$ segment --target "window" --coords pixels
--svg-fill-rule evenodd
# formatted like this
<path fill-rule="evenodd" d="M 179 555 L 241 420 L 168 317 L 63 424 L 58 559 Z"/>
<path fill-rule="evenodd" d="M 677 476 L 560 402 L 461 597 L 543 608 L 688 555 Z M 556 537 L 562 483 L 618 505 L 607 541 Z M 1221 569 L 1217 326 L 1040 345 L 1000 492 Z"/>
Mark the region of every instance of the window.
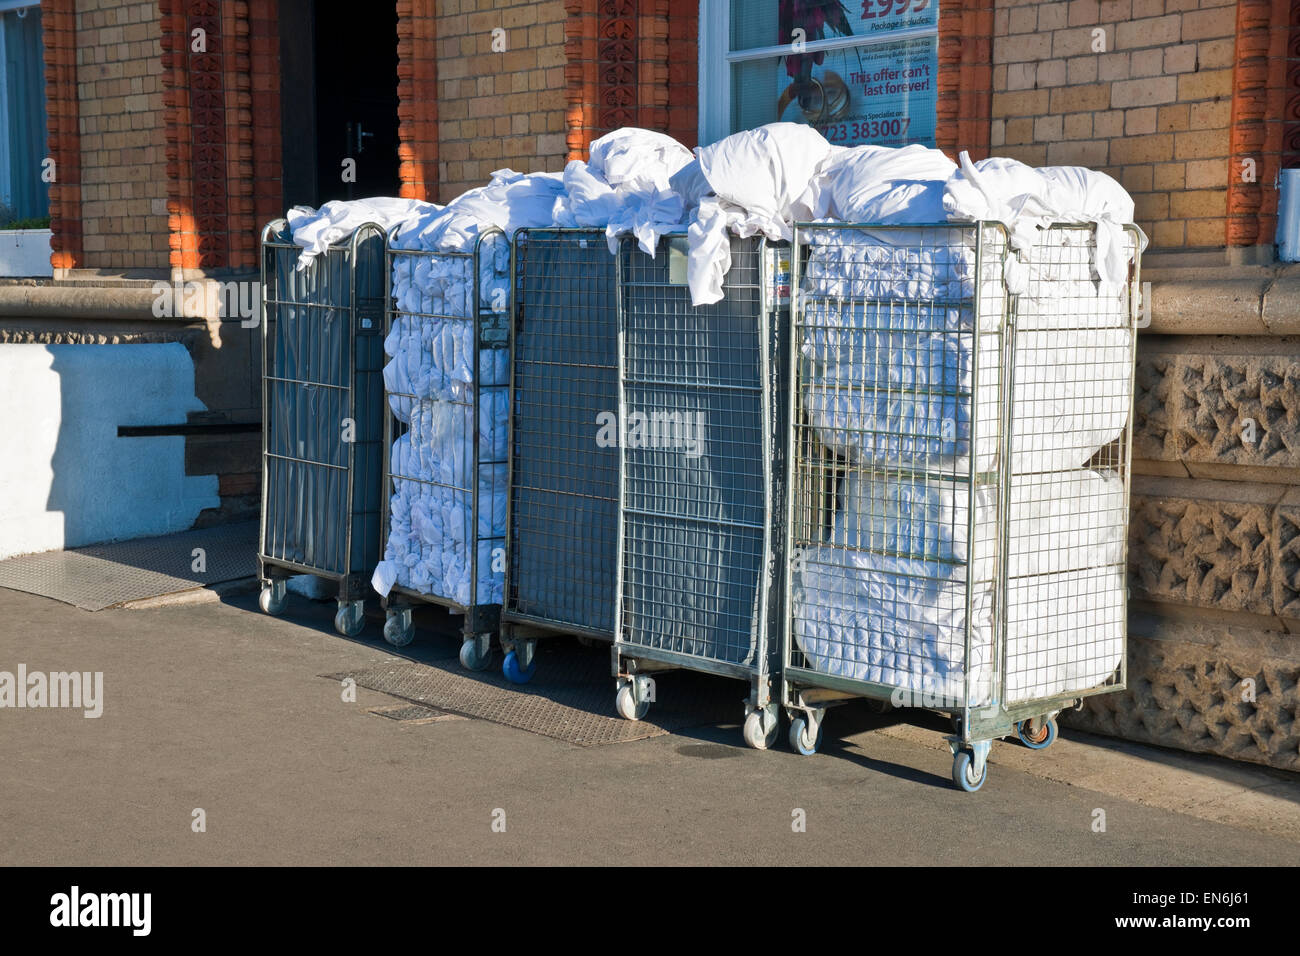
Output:
<path fill-rule="evenodd" d="M 40 220 L 48 216 L 48 184 L 43 177 L 47 139 L 42 31 L 39 6 L 29 0 L 0 0 L 0 228 L 14 221 Z"/>
<path fill-rule="evenodd" d="M 780 120 L 812 124 L 834 143 L 845 145 L 868 143 L 897 146 L 915 143 L 934 145 L 937 56 L 938 0 L 700 0 L 700 141 L 707 144 L 731 133 Z"/>

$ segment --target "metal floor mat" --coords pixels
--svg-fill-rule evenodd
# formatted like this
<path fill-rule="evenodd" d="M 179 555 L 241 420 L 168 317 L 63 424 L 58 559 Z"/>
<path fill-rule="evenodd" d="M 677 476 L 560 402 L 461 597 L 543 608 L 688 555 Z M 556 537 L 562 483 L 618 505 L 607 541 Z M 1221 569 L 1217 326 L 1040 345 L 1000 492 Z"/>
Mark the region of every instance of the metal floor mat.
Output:
<path fill-rule="evenodd" d="M 99 610 L 128 602 L 213 585 L 257 574 L 257 521 L 250 521 L 150 538 L 146 538 L 22 556 L 0 561 L 0 587 L 41 595 L 87 610 Z M 202 571 L 195 571 L 196 549 L 202 549 Z"/>
<path fill-rule="evenodd" d="M 683 671 L 657 675 L 657 699 L 644 720 L 631 722 L 614 715 L 615 687 L 607 648 L 583 649 L 562 640 L 545 640 L 538 645 L 538 671 L 532 682 L 521 688 L 506 681 L 497 667 L 474 675 L 460 669 L 455 657 L 426 663 L 396 658 L 362 669 L 320 676 L 333 680 L 351 678 L 360 686 L 408 701 L 517 728 L 583 746 L 628 742 L 658 736 L 691 727 L 737 720 L 742 712 L 742 698 L 748 693 L 743 684 Z"/>

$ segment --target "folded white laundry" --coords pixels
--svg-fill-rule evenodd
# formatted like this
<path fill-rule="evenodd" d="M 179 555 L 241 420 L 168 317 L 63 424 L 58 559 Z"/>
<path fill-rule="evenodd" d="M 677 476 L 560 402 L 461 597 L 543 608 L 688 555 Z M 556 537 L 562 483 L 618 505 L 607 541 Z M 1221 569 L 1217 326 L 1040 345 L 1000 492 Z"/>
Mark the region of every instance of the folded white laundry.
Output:
<path fill-rule="evenodd" d="M 920 484 L 851 473 L 844 483 L 829 542 L 795 556 L 793 617 L 795 639 L 814 669 L 941 699 L 949 706 L 988 704 L 992 691 L 995 632 L 997 520 L 995 488 L 974 492 L 976 555 L 968 554 L 971 495 L 961 483 Z M 1008 660 L 1005 700 L 1023 700 L 1089 688 L 1106 679 L 1118 665 L 1123 635 L 1124 487 L 1117 474 L 1077 470 L 1050 475 L 1018 476 L 1012 480 L 1007 594 Z M 966 668 L 967 599 L 970 603 L 971 668 Z"/>
<path fill-rule="evenodd" d="M 823 546 L 802 555 L 794 576 L 793 629 L 795 639 L 812 669 L 944 700 L 957 707 L 967 699 L 973 706 L 989 702 L 993 636 L 993 588 L 987 584 L 971 587 L 971 661 L 967 667 L 965 626 L 967 594 L 963 568 L 954 573 L 951 565 Z M 967 695 L 964 683 L 968 676 L 972 687 Z"/>
<path fill-rule="evenodd" d="M 850 470 L 842 482 L 829 542 L 838 546 L 920 560 L 971 565 L 972 580 L 992 581 L 1000 542 L 996 486 L 987 483 L 972 490 L 966 482 L 955 480 L 922 480 Z M 1084 468 L 1050 473 L 1013 476 L 1009 482 L 1007 573 L 1011 578 L 1120 564 L 1123 558 L 1125 499 L 1123 482 L 1117 474 Z M 974 502 L 975 549 L 969 548 L 971 498 Z"/>
<path fill-rule="evenodd" d="M 1002 349 L 1005 338 L 1015 335 L 1012 423 L 1013 464 L 1019 472 L 1080 467 L 1121 432 L 1131 403 L 1131 318 L 1126 286 L 1098 283 L 1089 277 L 1088 234 L 1082 230 L 1050 230 L 1037 236 L 1040 254 L 1028 273 L 1027 294 L 1009 297 L 996 256 L 986 256 L 978 283 L 972 228 L 812 229 L 802 297 L 803 408 L 823 443 L 855 462 L 962 472 L 969 470 L 972 428 L 978 431 L 978 471 L 994 467 L 998 443 Z M 975 331 L 974 312 L 978 304 L 981 330 Z"/>
<path fill-rule="evenodd" d="M 936 333 L 916 336 L 901 332 L 863 333 L 860 346 L 823 362 L 811 362 L 802 394 L 803 410 L 821 441 L 850 462 L 966 474 L 970 469 L 972 435 L 975 431 L 976 471 L 988 471 L 996 465 L 999 440 L 999 335 Z M 1016 334 L 1011 430 L 1012 466 L 1020 473 L 1080 467 L 1121 433 L 1131 405 L 1131 333 L 1126 329 L 1093 329 L 1074 331 L 1030 331 Z M 978 351 L 979 388 L 973 386 L 973 364 Z"/>
<path fill-rule="evenodd" d="M 504 388 L 481 389 L 477 425 L 472 404 L 438 401 L 417 402 L 412 407 L 409 430 L 397 438 L 391 449 L 389 471 L 393 477 L 388 538 L 383 559 L 371 580 L 377 591 L 386 595 L 394 584 L 464 605 L 471 603 L 471 593 L 479 604 L 501 603 L 503 569 L 499 551 L 504 530 L 506 505 L 506 444 L 508 397 Z M 474 522 L 474 440 L 478 441 L 478 522 Z M 478 588 L 471 587 L 471 556 L 478 551 Z"/>
<path fill-rule="evenodd" d="M 945 221 L 947 217 L 942 203 L 946 181 L 957 171 L 957 166 L 939 150 L 913 145 L 897 149 L 867 145 L 832 152 L 821 164 L 808 187 L 792 209 L 794 217 L 802 222 L 829 218 L 847 222 L 906 224 L 931 224 Z"/>

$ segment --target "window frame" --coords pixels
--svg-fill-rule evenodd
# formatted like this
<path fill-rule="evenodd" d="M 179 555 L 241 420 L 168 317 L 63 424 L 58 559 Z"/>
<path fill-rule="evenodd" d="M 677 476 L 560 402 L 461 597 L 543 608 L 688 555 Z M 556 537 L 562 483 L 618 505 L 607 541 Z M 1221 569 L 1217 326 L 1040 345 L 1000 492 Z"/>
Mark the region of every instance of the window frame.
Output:
<path fill-rule="evenodd" d="M 736 63 L 784 56 L 789 50 L 785 44 L 735 51 L 729 50 L 731 0 L 700 0 L 699 11 L 698 82 L 699 119 L 698 140 L 701 145 L 711 144 L 731 134 L 731 66 Z M 902 40 L 939 36 L 937 17 L 935 27 L 919 27 L 890 31 L 887 36 L 868 38 L 857 36 L 837 37 L 805 42 L 804 52 L 814 52 L 881 45 Z M 715 55 L 713 51 L 721 49 L 722 56 Z"/>
<path fill-rule="evenodd" d="M 3 14 L 26 9 L 39 11 L 40 5 L 36 0 L 0 0 L 0 204 L 12 209 L 14 190 L 12 179 L 12 160 L 9 143 L 9 124 L 10 118 L 6 32 Z"/>

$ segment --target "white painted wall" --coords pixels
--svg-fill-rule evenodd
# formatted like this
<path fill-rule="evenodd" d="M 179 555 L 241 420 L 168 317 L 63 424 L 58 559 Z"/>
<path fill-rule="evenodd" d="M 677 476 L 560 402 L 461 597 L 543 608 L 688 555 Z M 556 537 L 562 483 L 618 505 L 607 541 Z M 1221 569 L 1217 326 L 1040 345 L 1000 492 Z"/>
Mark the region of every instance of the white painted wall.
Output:
<path fill-rule="evenodd" d="M 0 344 L 0 557 L 167 533 L 189 528 L 201 510 L 219 505 L 217 476 L 184 476 L 184 437 L 118 438 L 118 426 L 177 424 L 204 407 L 195 396 L 193 360 L 181 343 L 126 345 L 54 345 Z"/>
<path fill-rule="evenodd" d="M 50 245 L 52 234 L 50 229 L 34 230 L 0 230 L 0 277 L 53 277 Z"/>

